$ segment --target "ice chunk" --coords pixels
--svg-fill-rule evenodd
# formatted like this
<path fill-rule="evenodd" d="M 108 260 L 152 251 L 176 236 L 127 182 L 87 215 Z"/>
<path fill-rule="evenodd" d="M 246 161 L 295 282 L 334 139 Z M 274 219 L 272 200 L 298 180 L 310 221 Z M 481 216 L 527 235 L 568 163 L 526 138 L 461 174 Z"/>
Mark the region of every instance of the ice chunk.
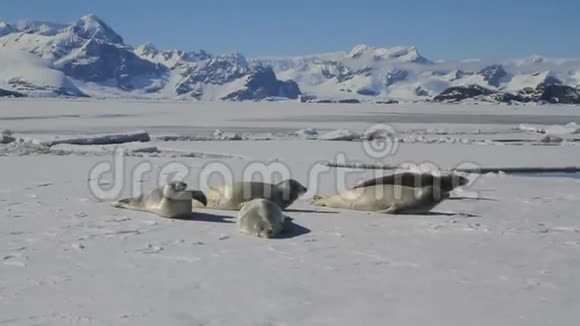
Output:
<path fill-rule="evenodd" d="M 558 135 L 562 135 L 579 134 L 580 132 L 580 126 L 573 122 L 571 122 L 566 125 L 562 126 L 563 125 L 556 125 L 550 126 L 545 129 L 546 134 Z"/>
<path fill-rule="evenodd" d="M 548 134 L 541 138 L 543 139 L 539 140 L 543 143 L 561 143 L 563 140 L 564 139 L 558 136 Z"/>
<path fill-rule="evenodd" d="M 213 139 L 220 140 L 241 140 L 242 138 L 239 134 L 232 132 L 223 132 L 222 130 L 218 129 L 216 129 L 212 135 Z"/>
<path fill-rule="evenodd" d="M 304 139 L 311 140 L 315 140 L 319 138 L 319 132 L 317 129 L 313 128 L 305 128 L 307 129 L 302 129 L 295 132 L 292 134 L 298 136 Z"/>
<path fill-rule="evenodd" d="M 145 131 L 136 131 L 134 132 L 96 135 L 71 138 L 56 139 L 44 142 L 41 144 L 48 146 L 53 146 L 59 144 L 86 145 L 97 145 L 118 144 L 132 142 L 146 142 L 150 141 L 150 135 Z"/>
<path fill-rule="evenodd" d="M 351 141 L 355 140 L 360 139 L 361 135 L 348 129 L 338 129 L 333 131 L 332 131 L 322 135 L 320 138 L 321 140 L 332 141 Z"/>
<path fill-rule="evenodd" d="M 394 129 L 387 125 L 379 124 L 371 127 L 364 132 L 361 139 L 368 140 L 387 139 L 392 137 L 397 134 L 396 133 Z"/>
<path fill-rule="evenodd" d="M 16 138 L 9 135 L 1 134 L 0 135 L 0 144 L 6 144 L 11 143 L 17 140 L 16 139 Z"/>
<path fill-rule="evenodd" d="M 517 129 L 519 130 L 531 132 L 541 133 L 545 133 L 545 128 L 544 130 L 543 126 L 538 125 L 520 124 Z"/>

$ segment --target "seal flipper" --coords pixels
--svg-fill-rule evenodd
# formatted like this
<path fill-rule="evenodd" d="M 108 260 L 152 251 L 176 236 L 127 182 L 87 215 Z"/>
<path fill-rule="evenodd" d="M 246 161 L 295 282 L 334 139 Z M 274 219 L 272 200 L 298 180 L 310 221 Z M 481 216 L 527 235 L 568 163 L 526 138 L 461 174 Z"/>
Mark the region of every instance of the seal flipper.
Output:
<path fill-rule="evenodd" d="M 392 206 L 385 210 L 377 211 L 376 212 L 376 213 L 385 214 L 398 214 L 400 210 L 396 205 L 392 205 Z"/>
<path fill-rule="evenodd" d="M 207 206 L 207 199 L 205 195 L 202 191 L 193 190 L 192 192 L 191 190 L 192 198 L 192 199 L 197 201 L 201 203 L 205 206 Z"/>
<path fill-rule="evenodd" d="M 314 195 L 310 201 L 311 206 L 312 205 L 319 206 L 327 206 L 325 202 L 324 202 L 327 197 L 326 196 L 318 195 Z"/>
<path fill-rule="evenodd" d="M 141 203 L 143 198 L 141 195 L 140 197 L 134 198 L 124 198 L 112 203 L 112 206 L 116 208 L 128 209 L 133 210 L 137 210 L 141 211 L 144 209 L 141 207 Z"/>

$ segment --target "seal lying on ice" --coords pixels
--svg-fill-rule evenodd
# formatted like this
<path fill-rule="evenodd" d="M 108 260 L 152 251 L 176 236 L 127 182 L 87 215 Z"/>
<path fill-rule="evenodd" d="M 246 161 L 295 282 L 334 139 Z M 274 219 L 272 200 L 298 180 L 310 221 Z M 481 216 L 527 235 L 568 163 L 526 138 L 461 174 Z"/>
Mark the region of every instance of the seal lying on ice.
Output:
<path fill-rule="evenodd" d="M 269 200 L 275 203 L 283 210 L 288 207 L 303 194 L 308 190 L 296 180 L 290 179 L 277 184 L 273 184 L 258 182 L 247 181 L 235 182 L 229 185 L 224 185 L 213 187 L 207 193 L 207 208 L 227 210 L 240 210 L 243 204 L 254 199 L 260 198 Z M 198 203 L 194 201 L 194 207 L 200 207 Z"/>
<path fill-rule="evenodd" d="M 138 197 L 122 199 L 113 203 L 113 207 L 149 212 L 163 217 L 172 218 L 186 218 L 191 216 L 192 212 L 192 197 L 203 204 L 208 202 L 202 191 L 188 191 L 186 182 L 177 182 L 172 182 L 163 187 L 155 189 L 147 195 L 142 195 Z"/>
<path fill-rule="evenodd" d="M 465 185 L 469 182 L 468 179 L 455 173 L 438 176 L 428 173 L 420 173 L 404 172 L 384 176 L 362 182 L 354 186 L 353 189 L 361 188 L 376 185 L 398 185 L 417 188 L 430 186 L 434 188 L 434 190 L 440 189 L 442 193 L 450 192 L 455 188 Z"/>
<path fill-rule="evenodd" d="M 441 193 L 435 192 L 432 186 L 418 188 L 399 185 L 387 184 L 375 184 L 377 185 L 361 186 L 344 192 L 329 196 L 315 196 L 312 202 L 313 205 L 319 206 L 378 212 L 393 214 L 423 214 L 428 212 L 442 201 L 449 196 L 448 192 Z"/>
<path fill-rule="evenodd" d="M 266 199 L 254 199 L 243 205 L 239 213 L 237 222 L 240 228 L 241 232 L 251 235 L 263 238 L 270 238 L 274 237 L 284 230 L 284 225 L 285 217 L 280 207 L 275 203 Z"/>

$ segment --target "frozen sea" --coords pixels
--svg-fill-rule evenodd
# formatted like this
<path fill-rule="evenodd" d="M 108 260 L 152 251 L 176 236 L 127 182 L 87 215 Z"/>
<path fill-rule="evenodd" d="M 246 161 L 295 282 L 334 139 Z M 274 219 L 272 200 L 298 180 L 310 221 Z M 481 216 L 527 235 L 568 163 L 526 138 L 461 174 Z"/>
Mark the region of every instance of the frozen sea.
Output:
<path fill-rule="evenodd" d="M 8 128 L 19 141 L 0 147 L 0 325 L 492 325 L 577 325 L 580 315 L 580 185 L 578 174 L 532 176 L 503 174 L 468 175 L 471 183 L 451 194 L 458 200 L 446 200 L 427 215 L 391 215 L 314 207 L 307 201 L 313 194 L 328 194 L 385 171 L 324 168 L 327 162 L 405 165 L 420 169 L 471 167 L 547 167 L 580 165 L 580 136 L 573 127 L 580 122 L 579 106 L 406 105 L 263 103 L 214 103 L 53 100 L 1 100 L 0 105 L 0 131 Z M 287 211 L 293 225 L 281 239 L 255 239 L 239 232 L 233 211 L 197 210 L 190 220 L 171 220 L 136 211 L 117 210 L 109 205 L 112 199 L 151 189 L 168 178 L 183 178 L 192 188 L 203 189 L 208 166 L 227 170 L 234 179 L 245 178 L 248 166 L 280 164 L 290 176 L 309 186 L 310 191 Z M 358 139 L 327 141 L 319 139 L 323 134 L 359 135 L 378 123 L 393 129 L 389 151 L 382 156 L 372 155 Z M 144 129 L 151 137 L 151 142 L 114 145 L 41 145 L 47 141 L 87 137 L 107 133 L 128 133 Z M 545 130 L 561 130 L 559 134 L 547 142 Z M 122 160 L 116 163 L 115 149 L 124 149 Z M 320 136 L 306 137 L 304 129 L 316 130 Z M 113 168 L 102 175 L 95 172 L 102 166 Z"/>

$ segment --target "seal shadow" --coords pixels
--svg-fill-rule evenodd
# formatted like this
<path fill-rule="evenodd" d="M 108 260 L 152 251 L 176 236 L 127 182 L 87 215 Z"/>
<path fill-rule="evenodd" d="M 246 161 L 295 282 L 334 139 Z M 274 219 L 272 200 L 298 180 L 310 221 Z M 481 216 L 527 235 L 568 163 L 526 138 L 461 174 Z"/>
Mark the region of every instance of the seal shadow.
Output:
<path fill-rule="evenodd" d="M 284 225 L 285 223 L 284 231 L 283 231 L 279 234 L 273 239 L 289 239 L 301 236 L 307 234 L 311 232 L 311 230 L 298 224 L 294 223 L 292 218 L 291 218 L 287 216 L 286 215 Z"/>
<path fill-rule="evenodd" d="M 490 201 L 498 201 L 498 200 L 493 198 L 479 197 L 450 197 L 445 200 L 473 200 Z"/>
<path fill-rule="evenodd" d="M 318 210 L 302 209 L 286 209 L 285 212 L 296 213 L 311 213 L 330 214 L 339 214 L 339 212 L 337 211 Z"/>
<path fill-rule="evenodd" d="M 468 217 L 482 217 L 479 215 L 469 213 L 461 212 L 463 213 L 453 212 L 446 212 L 430 211 L 432 212 L 427 212 L 422 214 L 418 214 L 418 215 L 431 216 L 449 216 Z"/>
<path fill-rule="evenodd" d="M 181 218 L 173 218 L 179 220 L 197 222 L 203 222 L 222 223 L 231 224 L 235 223 L 235 217 L 230 216 L 226 215 L 211 214 L 200 212 L 193 212 L 189 216 Z"/>

